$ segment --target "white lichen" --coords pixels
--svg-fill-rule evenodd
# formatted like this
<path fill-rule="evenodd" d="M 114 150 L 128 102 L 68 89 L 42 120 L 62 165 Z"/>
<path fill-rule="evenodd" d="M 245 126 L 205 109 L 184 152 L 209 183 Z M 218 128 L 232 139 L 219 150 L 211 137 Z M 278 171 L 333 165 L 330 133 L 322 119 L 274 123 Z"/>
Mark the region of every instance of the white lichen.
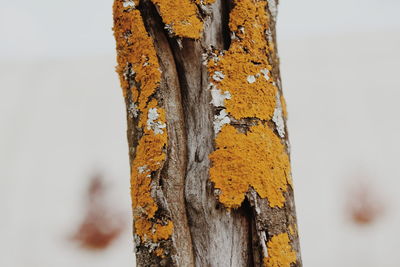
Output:
<path fill-rule="evenodd" d="M 162 121 L 156 121 L 159 117 L 159 115 L 156 108 L 150 108 L 148 112 L 147 129 L 149 130 L 153 130 L 153 131 L 155 135 L 159 134 L 163 134 L 163 130 L 162 129 L 166 128 L 166 124 L 161 122 Z"/>
<path fill-rule="evenodd" d="M 260 70 L 260 71 L 262 75 L 263 75 L 266 80 L 269 80 L 270 79 L 269 74 L 269 70 L 267 69 L 264 69 Z"/>
<path fill-rule="evenodd" d="M 136 74 L 133 68 L 130 67 L 129 64 L 126 64 L 125 68 L 124 66 L 123 76 L 126 81 L 128 81 L 130 77 L 134 77 L 135 73 Z"/>
<path fill-rule="evenodd" d="M 203 53 L 203 64 L 206 65 L 208 64 L 209 60 L 213 60 L 215 66 L 220 60 L 220 56 L 222 56 L 224 55 L 224 51 L 222 51 L 218 52 L 218 54 L 213 50 L 215 50 L 213 46 L 211 45 L 209 45 L 206 51 L 206 53 Z"/>
<path fill-rule="evenodd" d="M 225 105 L 225 99 L 231 99 L 231 95 L 229 91 L 225 91 L 223 94 L 220 89 L 216 88 L 212 83 L 211 85 L 211 91 L 212 101 L 210 102 L 213 106 L 218 107 L 224 107 Z"/>
<path fill-rule="evenodd" d="M 214 131 L 216 135 L 222 128 L 225 124 L 229 124 L 231 121 L 229 117 L 228 116 L 227 112 L 225 110 L 221 110 L 219 114 L 220 115 L 214 115 L 214 123 L 213 121 L 214 127 Z"/>
<path fill-rule="evenodd" d="M 159 244 L 158 243 L 154 243 L 149 241 L 147 243 L 146 241 L 146 246 L 147 246 L 150 253 L 152 252 L 159 247 Z M 156 230 L 154 229 L 152 229 L 152 234 L 154 234 Z"/>
<path fill-rule="evenodd" d="M 214 196 L 218 197 L 221 193 L 221 190 L 217 188 L 215 190 L 214 188 L 213 194 L 214 192 Z"/>
<path fill-rule="evenodd" d="M 123 7 L 126 8 L 135 8 L 135 4 L 134 1 L 128 0 L 129 1 L 124 1 L 123 3 Z"/>
<path fill-rule="evenodd" d="M 253 75 L 249 75 L 247 78 L 247 82 L 251 84 L 255 82 L 256 81 L 256 77 Z"/>
<path fill-rule="evenodd" d="M 272 31 L 269 29 L 268 28 L 265 32 L 268 42 L 273 43 L 273 38 Z"/>
<path fill-rule="evenodd" d="M 131 103 L 128 109 L 129 116 L 132 117 L 137 118 L 139 113 L 138 107 L 137 107 L 136 103 Z"/>
<path fill-rule="evenodd" d="M 159 115 L 157 111 L 157 108 L 150 108 L 148 112 L 148 120 L 155 120 L 159 118 Z"/>
<path fill-rule="evenodd" d="M 230 36 L 232 41 L 237 39 L 237 37 L 235 33 L 236 32 L 231 32 Z"/>
<path fill-rule="evenodd" d="M 215 71 L 212 77 L 213 77 L 214 80 L 219 82 L 223 80 L 222 79 L 226 78 L 225 77 L 225 75 L 221 72 L 219 71 Z"/>
<path fill-rule="evenodd" d="M 178 38 L 180 37 L 176 38 L 176 39 L 179 49 L 183 49 L 183 47 L 182 38 Z"/>
<path fill-rule="evenodd" d="M 285 144 L 286 142 L 286 145 L 288 154 L 291 154 L 291 145 L 289 141 L 290 140 L 286 140 Z"/>
<path fill-rule="evenodd" d="M 267 0 L 268 4 L 268 7 L 270 12 L 272 16 L 272 19 L 275 20 L 276 20 L 277 15 L 278 11 L 277 4 L 277 0 Z"/>
<path fill-rule="evenodd" d="M 282 105 L 280 99 L 280 95 L 278 92 L 276 99 L 276 106 L 274 112 L 273 118 L 272 119 L 276 126 L 277 131 L 280 137 L 283 138 L 285 137 L 285 124 L 283 116 Z"/>
<path fill-rule="evenodd" d="M 147 172 L 148 168 L 148 167 L 149 166 L 146 165 L 138 167 L 138 171 L 139 173 L 143 173 Z"/>
<path fill-rule="evenodd" d="M 266 258 L 268 257 L 268 253 L 267 242 L 268 241 L 267 236 L 265 231 L 261 231 L 260 233 L 259 231 L 260 240 L 261 248 L 262 246 L 263 257 Z"/>
<path fill-rule="evenodd" d="M 208 62 L 208 57 L 209 57 L 208 53 L 202 53 L 201 58 L 202 56 L 202 65 L 207 66 Z"/>
<path fill-rule="evenodd" d="M 169 32 L 167 33 L 171 35 L 174 33 L 173 30 L 173 25 L 171 24 L 165 24 L 164 29 L 165 29 Z"/>

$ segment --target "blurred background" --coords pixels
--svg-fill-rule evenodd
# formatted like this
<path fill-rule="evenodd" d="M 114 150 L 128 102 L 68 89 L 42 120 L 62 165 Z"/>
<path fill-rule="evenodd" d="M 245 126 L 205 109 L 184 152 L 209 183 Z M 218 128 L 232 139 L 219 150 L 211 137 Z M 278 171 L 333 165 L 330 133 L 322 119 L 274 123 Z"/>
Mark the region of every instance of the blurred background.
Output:
<path fill-rule="evenodd" d="M 15 2 L 0 0 L 0 252 L 0 267 L 133 266 L 134 259 L 130 225 L 129 170 L 124 103 L 115 71 L 115 46 L 112 34 L 111 0 L 85 1 L 20 0 Z M 397 253 L 400 246 L 400 174 L 398 154 L 400 147 L 400 100 L 399 64 L 400 60 L 400 0 L 302 0 L 281 0 L 278 18 L 278 42 L 284 91 L 288 105 L 292 160 L 299 228 L 304 266 L 400 266 Z"/>

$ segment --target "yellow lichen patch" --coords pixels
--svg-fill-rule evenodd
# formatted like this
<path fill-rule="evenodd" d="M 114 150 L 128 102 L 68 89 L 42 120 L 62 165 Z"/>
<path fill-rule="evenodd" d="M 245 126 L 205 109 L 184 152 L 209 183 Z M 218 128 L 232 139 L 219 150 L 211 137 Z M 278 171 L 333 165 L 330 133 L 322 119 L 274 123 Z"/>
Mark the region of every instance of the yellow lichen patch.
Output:
<path fill-rule="evenodd" d="M 270 241 L 269 240 L 267 244 L 268 248 L 268 257 L 264 258 L 264 267 L 290 267 L 291 263 L 296 263 L 296 253 L 291 247 L 289 238 L 287 233 L 282 233 L 272 237 Z"/>
<path fill-rule="evenodd" d="M 156 256 L 160 257 L 164 257 L 164 250 L 161 248 L 157 248 L 155 251 Z"/>
<path fill-rule="evenodd" d="M 135 232 L 141 237 L 143 242 L 151 241 L 155 243 L 164 240 L 168 239 L 172 234 L 173 228 L 173 224 L 170 220 L 167 225 L 162 225 L 157 223 L 153 223 L 147 219 L 139 218 L 135 220 Z"/>
<path fill-rule="evenodd" d="M 164 134 L 160 134 L 156 135 L 154 133 L 146 134 L 141 138 L 137 147 L 136 151 L 136 155 L 135 159 L 133 163 L 133 167 L 138 167 L 146 166 L 144 173 L 148 171 L 155 171 L 160 168 L 161 163 L 165 160 L 166 155 L 163 151 L 163 148 L 166 144 L 167 137 L 165 131 Z M 132 169 L 135 170 L 135 168 Z"/>
<path fill-rule="evenodd" d="M 197 7 L 195 3 L 190 0 L 150 0 L 159 7 L 159 11 L 164 22 L 167 26 L 171 28 L 172 32 L 176 35 L 180 37 L 190 38 L 197 39 L 200 37 L 203 27 L 203 22 L 199 19 Z"/>
<path fill-rule="evenodd" d="M 165 152 L 167 141 L 165 110 L 161 107 L 153 96 L 159 87 L 161 76 L 158 59 L 153 42 L 146 30 L 140 12 L 134 8 L 139 2 L 115 0 L 114 5 L 114 33 L 117 44 L 117 67 L 125 97 L 127 91 L 131 90 L 131 100 L 138 108 L 139 122 L 137 126 L 143 130 L 143 135 L 138 141 L 135 156 L 131 168 L 131 193 L 135 225 L 135 233 L 140 237 L 142 242 L 150 241 L 155 242 L 163 239 L 167 239 L 172 235 L 173 225 L 171 221 L 158 221 L 155 217 L 158 207 L 152 196 L 152 175 L 160 171 L 166 158 Z M 128 76 L 134 75 L 136 86 L 131 85 L 128 80 Z"/>
<path fill-rule="evenodd" d="M 173 228 L 173 223 L 169 220 L 167 225 L 163 225 L 157 222 L 153 222 L 152 220 L 158 208 L 151 194 L 151 173 L 161 169 L 166 156 L 164 151 L 167 140 L 167 136 L 165 130 L 163 134 L 155 134 L 150 130 L 146 130 L 144 135 L 139 141 L 136 152 L 136 156 L 132 164 L 131 191 L 135 221 L 135 233 L 141 238 L 142 242 L 150 241 L 157 242 L 162 239 L 167 239 L 171 236 Z"/>
<path fill-rule="evenodd" d="M 268 57 L 269 49 L 266 35 L 269 25 L 269 20 L 266 10 L 266 1 L 248 0 L 234 1 L 234 7 L 230 15 L 229 28 L 235 34 L 230 47 L 222 56 L 211 59 L 208 63 L 208 70 L 213 83 L 223 92 L 228 91 L 231 95 L 230 99 L 225 100 L 226 111 L 232 116 L 237 119 L 248 117 L 256 117 L 260 119 L 267 120 L 271 119 L 275 110 L 277 88 L 273 83 L 272 79 L 268 74 L 271 68 L 268 62 Z M 222 73 L 223 79 L 213 79 L 216 73 Z"/>
<path fill-rule="evenodd" d="M 132 187 L 131 191 L 134 211 L 135 215 L 135 233 L 141 237 L 144 241 L 149 240 L 156 242 L 161 239 L 166 239 L 172 234 L 172 221 L 165 226 L 151 221 L 158 209 L 157 205 L 151 195 L 151 173 L 160 170 L 166 157 L 165 150 L 167 142 L 167 135 L 166 131 L 157 134 L 153 129 L 142 122 L 144 131 L 144 134 L 140 140 L 136 150 L 136 156 L 132 165 L 132 176 L 131 181 Z M 149 111 L 157 106 L 157 101 L 153 100 L 149 104 L 148 108 L 143 113 L 141 120 L 145 122 Z M 165 113 L 162 108 L 158 108 L 159 116 L 156 118 L 158 123 L 165 124 Z"/>
<path fill-rule="evenodd" d="M 139 143 L 136 149 L 136 156 L 133 162 L 132 167 L 131 183 L 132 189 L 131 188 L 132 195 L 133 207 L 150 218 L 152 218 L 157 210 L 157 207 L 151 195 L 151 172 L 157 170 L 162 167 L 162 164 L 166 156 L 163 150 L 166 143 L 166 134 L 159 135 L 149 134 L 145 134 L 139 141 Z"/>
<path fill-rule="evenodd" d="M 237 119 L 249 117 L 256 117 L 265 120 L 272 118 L 276 103 L 276 87 L 264 78 L 261 71 L 269 68 L 264 64 L 256 65 L 251 62 L 259 60 L 246 54 L 232 52 L 228 52 L 214 65 L 212 60 L 209 64 L 212 76 L 217 71 L 222 72 L 225 78 L 220 81 L 212 81 L 223 91 L 228 91 L 231 95 L 231 99 L 225 99 L 225 106 L 228 113 L 232 116 Z"/>
<path fill-rule="evenodd" d="M 145 108 L 148 99 L 155 91 L 159 85 L 161 74 L 159 68 L 159 64 L 153 42 L 146 31 L 140 12 L 135 9 L 125 10 L 123 5 L 124 1 L 119 0 L 114 1 L 114 35 L 116 39 L 117 47 L 117 72 L 119 73 L 121 84 L 125 94 L 128 89 L 131 89 L 132 95 L 133 102 L 139 102 L 139 109 Z M 130 65 L 135 74 L 135 80 L 140 86 L 139 90 L 136 88 L 130 88 L 126 75 L 126 72 L 129 65 Z"/>
<path fill-rule="evenodd" d="M 233 126 L 227 125 L 222 128 L 216 139 L 216 150 L 209 156 L 212 162 L 212 166 L 210 169 L 210 178 L 214 183 L 216 188 L 220 189 L 219 201 L 229 208 L 236 208 L 240 206 L 250 186 L 254 188 L 262 198 L 267 198 L 271 207 L 283 207 L 285 202 L 284 192 L 287 190 L 288 183 L 287 178 L 290 173 L 290 169 L 289 158 L 281 141 L 268 126 L 260 125 L 254 126 L 245 134 L 238 132 Z"/>
<path fill-rule="evenodd" d="M 281 95 L 280 98 L 282 109 L 283 116 L 286 120 L 288 116 L 287 109 L 286 101 L 283 95 Z"/>
<path fill-rule="evenodd" d="M 267 1 L 249 0 L 242 0 L 240 1 L 234 1 L 234 7 L 230 14 L 229 26 L 231 31 L 235 32 L 236 37 L 233 41 L 233 47 L 247 48 L 246 53 L 262 55 L 261 61 L 267 57 L 268 44 L 266 40 L 266 31 L 269 27 L 269 18 L 266 11 Z"/>

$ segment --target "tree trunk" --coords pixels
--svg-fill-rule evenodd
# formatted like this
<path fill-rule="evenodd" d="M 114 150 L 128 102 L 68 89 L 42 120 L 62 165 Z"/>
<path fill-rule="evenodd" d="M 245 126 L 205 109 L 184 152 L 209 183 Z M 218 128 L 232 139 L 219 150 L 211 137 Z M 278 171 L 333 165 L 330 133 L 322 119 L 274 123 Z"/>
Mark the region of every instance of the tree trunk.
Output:
<path fill-rule="evenodd" d="M 282 96 L 275 34 L 276 0 L 114 0 L 114 31 L 117 44 L 117 67 L 127 107 L 128 135 L 131 169 L 131 181 L 137 266 L 301 266 L 287 139 L 285 102 Z"/>

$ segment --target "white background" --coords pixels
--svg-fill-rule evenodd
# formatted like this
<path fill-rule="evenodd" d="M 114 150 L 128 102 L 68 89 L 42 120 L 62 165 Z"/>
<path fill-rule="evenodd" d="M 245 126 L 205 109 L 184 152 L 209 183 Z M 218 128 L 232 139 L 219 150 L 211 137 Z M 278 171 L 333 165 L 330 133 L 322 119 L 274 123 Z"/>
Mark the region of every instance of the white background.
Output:
<path fill-rule="evenodd" d="M 117 77 L 114 72 L 115 58 L 111 11 L 112 1 L 0 0 L 0 252 L 0 266 L 20 267 L 29 266 L 46 267 L 61 266 L 132 266 L 133 258 L 129 225 L 130 215 L 129 176 L 124 105 Z M 292 159 L 303 260 L 305 266 L 399 266 L 397 256 L 400 245 L 400 210 L 398 154 L 400 146 L 399 103 L 400 19 L 400 0 L 335 0 L 281 0 L 278 22 L 279 51 L 281 56 L 283 85 L 289 112 L 289 130 L 292 147 Z M 82 219 L 84 194 L 91 175 L 100 170 L 110 186 L 109 202 L 128 222 L 122 235 L 107 250 L 96 252 L 81 249 L 68 238 Z M 384 212 L 368 225 L 360 226 L 349 219 L 347 199 L 352 197 L 351 189 L 361 183 L 371 187 L 377 202 L 384 207 Z"/>

